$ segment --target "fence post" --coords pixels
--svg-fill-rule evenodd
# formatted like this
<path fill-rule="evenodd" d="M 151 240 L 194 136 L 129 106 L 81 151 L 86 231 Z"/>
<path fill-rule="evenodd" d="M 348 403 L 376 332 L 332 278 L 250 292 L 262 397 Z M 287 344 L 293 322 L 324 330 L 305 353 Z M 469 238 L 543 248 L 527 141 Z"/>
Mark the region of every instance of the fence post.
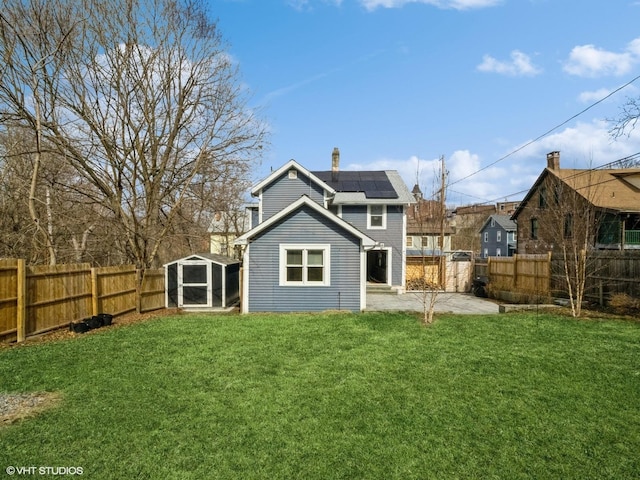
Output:
<path fill-rule="evenodd" d="M 135 300 L 136 306 L 136 313 L 141 313 L 142 309 L 142 284 L 144 277 L 144 270 L 136 268 L 135 273 L 135 286 L 136 296 Z"/>
<path fill-rule="evenodd" d="M 517 289 L 518 281 L 518 255 L 514 253 L 513 258 L 513 285 L 514 289 Z"/>
<path fill-rule="evenodd" d="M 26 263 L 24 259 L 17 259 L 17 319 L 16 317 L 17 325 L 17 342 L 23 342 L 26 338 Z"/>
<path fill-rule="evenodd" d="M 547 297 L 551 297 L 552 293 L 552 252 L 548 250 L 547 257 L 547 284 L 546 293 Z"/>
<path fill-rule="evenodd" d="M 91 268 L 91 283 L 92 305 L 92 315 L 98 315 L 98 311 L 99 307 L 98 300 L 99 295 L 98 288 L 98 277 L 96 268 Z"/>

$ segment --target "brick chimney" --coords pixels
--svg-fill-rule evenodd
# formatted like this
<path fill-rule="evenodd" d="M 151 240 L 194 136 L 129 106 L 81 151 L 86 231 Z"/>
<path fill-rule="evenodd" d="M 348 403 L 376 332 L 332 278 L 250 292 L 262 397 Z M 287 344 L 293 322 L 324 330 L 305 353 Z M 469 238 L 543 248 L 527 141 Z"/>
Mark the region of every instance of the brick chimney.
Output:
<path fill-rule="evenodd" d="M 340 154 L 339 150 L 336 146 L 333 150 L 332 155 L 332 178 L 333 182 L 338 180 L 338 176 L 340 159 Z"/>
<path fill-rule="evenodd" d="M 551 169 L 552 170 L 559 170 L 560 168 L 560 152 L 558 151 L 554 151 L 547 154 L 547 168 Z"/>

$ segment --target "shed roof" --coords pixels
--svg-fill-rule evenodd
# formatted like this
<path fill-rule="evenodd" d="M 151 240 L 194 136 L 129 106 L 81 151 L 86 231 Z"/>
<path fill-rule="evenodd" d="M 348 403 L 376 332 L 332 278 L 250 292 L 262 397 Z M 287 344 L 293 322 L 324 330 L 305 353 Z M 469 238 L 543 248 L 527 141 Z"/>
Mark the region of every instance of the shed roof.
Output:
<path fill-rule="evenodd" d="M 221 255 L 212 253 L 198 253 L 196 254 L 192 254 L 182 258 L 174 260 L 164 265 L 165 266 L 183 261 L 190 260 L 195 260 L 197 259 L 206 260 L 222 265 L 228 265 L 240 263 L 239 260 Z"/>

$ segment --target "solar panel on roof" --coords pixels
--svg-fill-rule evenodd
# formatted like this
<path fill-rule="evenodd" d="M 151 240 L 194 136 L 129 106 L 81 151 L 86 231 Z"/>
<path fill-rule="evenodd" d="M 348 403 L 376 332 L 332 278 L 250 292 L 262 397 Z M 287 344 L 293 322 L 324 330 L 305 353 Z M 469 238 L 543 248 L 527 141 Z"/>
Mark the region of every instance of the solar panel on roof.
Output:
<path fill-rule="evenodd" d="M 399 197 L 384 171 L 343 171 L 337 172 L 337 177 L 330 171 L 321 171 L 319 172 L 313 172 L 318 178 L 327 183 L 340 192 L 364 192 L 366 198 L 386 198 L 390 199 Z"/>

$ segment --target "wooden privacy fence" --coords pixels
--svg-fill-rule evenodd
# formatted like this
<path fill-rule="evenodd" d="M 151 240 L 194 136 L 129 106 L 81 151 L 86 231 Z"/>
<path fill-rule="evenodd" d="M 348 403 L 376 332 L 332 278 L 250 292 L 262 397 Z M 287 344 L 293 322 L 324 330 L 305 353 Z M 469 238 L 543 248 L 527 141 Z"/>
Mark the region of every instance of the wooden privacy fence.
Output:
<path fill-rule="evenodd" d="M 62 327 L 99 313 L 108 313 L 116 317 L 136 310 L 142 312 L 163 308 L 165 304 L 164 291 L 164 269 L 146 270 L 139 296 L 136 287 L 141 272 L 133 266 L 122 266 L 93 268 L 88 264 L 57 265 L 51 266 L 26 266 L 23 259 L 0 259 L 0 341 L 23 341 L 26 337 L 39 334 Z"/>
<path fill-rule="evenodd" d="M 548 296 L 551 291 L 551 254 L 537 255 L 522 254 L 509 257 L 489 257 L 487 264 L 487 274 L 491 291 L 505 291 L 540 296 Z"/>
<path fill-rule="evenodd" d="M 585 288 L 585 297 L 604 306 L 614 294 L 625 294 L 635 298 L 640 298 L 640 250 L 610 250 L 608 251 L 589 251 L 585 263 L 587 271 L 587 276 Z M 554 254 L 552 260 L 553 282 L 553 291 L 564 292 L 566 288 L 564 273 L 564 261 L 561 255 Z"/>

